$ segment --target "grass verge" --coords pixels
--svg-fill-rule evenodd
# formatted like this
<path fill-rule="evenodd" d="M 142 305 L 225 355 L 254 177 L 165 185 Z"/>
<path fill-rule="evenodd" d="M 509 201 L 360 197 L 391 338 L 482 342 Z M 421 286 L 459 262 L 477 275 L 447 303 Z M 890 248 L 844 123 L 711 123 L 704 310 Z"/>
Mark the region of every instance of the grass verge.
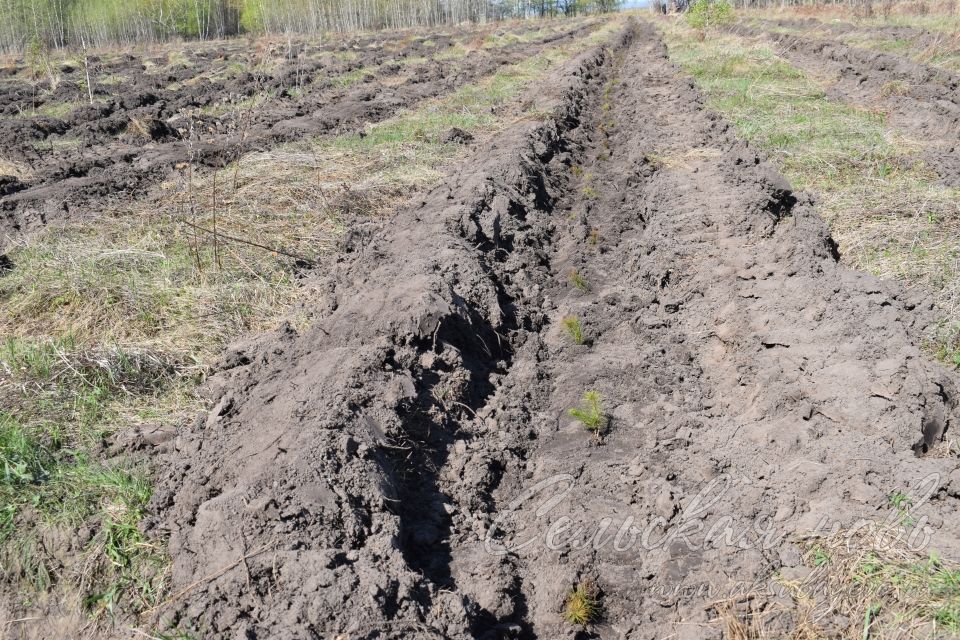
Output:
<path fill-rule="evenodd" d="M 163 550 L 150 543 L 138 528 L 151 494 L 145 467 L 121 455 L 108 459 L 100 453 L 113 426 L 156 422 L 153 406 L 174 407 L 191 402 L 185 390 L 191 382 L 187 368 L 157 352 L 116 348 L 82 349 L 73 339 L 30 340 L 7 338 L 0 351 L 0 565 L 5 584 L 27 586 L 22 595 L 26 602 L 61 582 L 69 586 L 69 597 L 77 608 L 91 612 L 112 612 L 120 606 L 147 607 L 163 589 L 165 561 Z M 65 560 L 72 550 L 79 550 L 79 557 Z"/>
<path fill-rule="evenodd" d="M 929 351 L 945 362 L 960 365 L 960 270 L 956 240 L 960 234 L 960 192 L 938 184 L 935 174 L 919 160 L 921 147 L 888 128 L 882 113 L 828 100 L 822 87 L 777 55 L 768 41 L 717 34 L 706 40 L 697 39 L 695 32 L 675 20 L 661 23 L 673 59 L 692 75 L 707 98 L 708 105 L 733 122 L 742 136 L 768 153 L 773 161 L 796 188 L 817 193 L 820 212 L 828 222 L 847 264 L 885 278 L 892 278 L 933 293 L 943 319 L 929 341 Z"/>
<path fill-rule="evenodd" d="M 941 16 L 934 28 L 928 21 L 916 19 L 908 20 L 892 18 L 867 22 L 843 23 L 848 30 L 834 30 L 828 22 L 820 24 L 807 22 L 803 24 L 779 23 L 769 23 L 770 13 L 747 14 L 760 19 L 747 23 L 762 29 L 823 39 L 835 39 L 849 46 L 902 56 L 920 64 L 941 68 L 953 72 L 960 71 L 960 21 L 954 20 L 952 28 L 948 28 L 951 16 Z M 919 37 L 892 37 L 886 29 L 897 27 L 926 29 L 927 33 Z"/>

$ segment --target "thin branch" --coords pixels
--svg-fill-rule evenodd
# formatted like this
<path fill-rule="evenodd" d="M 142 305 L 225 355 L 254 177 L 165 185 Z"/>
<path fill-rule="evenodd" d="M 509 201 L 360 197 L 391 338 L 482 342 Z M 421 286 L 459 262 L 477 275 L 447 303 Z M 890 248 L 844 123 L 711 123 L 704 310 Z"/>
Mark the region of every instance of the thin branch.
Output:
<path fill-rule="evenodd" d="M 275 541 L 272 541 L 267 544 L 252 552 L 244 555 L 239 559 L 220 569 L 188 585 L 179 591 L 175 593 L 160 603 L 140 614 L 141 617 L 147 617 L 181 598 L 197 588 L 220 577 L 239 565 L 244 563 L 249 559 L 257 556 L 267 551 L 274 546 Z"/>
<path fill-rule="evenodd" d="M 248 240 L 218 232 L 218 238 L 254 247 L 307 263 L 311 266 L 315 266 L 315 261 L 307 257 L 274 247 L 264 245 Z M 213 235 L 214 231 L 191 222 L 187 220 L 182 220 L 183 223 L 196 230 Z"/>

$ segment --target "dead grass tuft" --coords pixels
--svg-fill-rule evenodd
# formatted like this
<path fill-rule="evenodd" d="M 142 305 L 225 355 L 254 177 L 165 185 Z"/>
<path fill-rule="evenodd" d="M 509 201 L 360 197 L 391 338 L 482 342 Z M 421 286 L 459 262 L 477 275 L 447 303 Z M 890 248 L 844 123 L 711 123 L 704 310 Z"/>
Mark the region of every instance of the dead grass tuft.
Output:
<path fill-rule="evenodd" d="M 915 639 L 952 636 L 960 631 L 960 565 L 940 558 L 937 554 L 918 552 L 917 532 L 907 510 L 900 510 L 900 517 L 884 522 L 861 522 L 849 528 L 840 528 L 828 534 L 811 536 L 800 543 L 805 550 L 803 567 L 786 570 L 774 577 L 774 588 L 769 592 L 756 591 L 717 602 L 713 607 L 725 637 L 746 640 L 785 638 L 793 640 L 814 640 L 827 637 L 851 640 L 882 638 Z"/>
<path fill-rule="evenodd" d="M 0 175 L 7 176 L 11 176 L 21 180 L 27 179 L 33 174 L 33 170 L 24 164 L 1 158 L 0 159 Z"/>
<path fill-rule="evenodd" d="M 893 80 L 884 84 L 881 89 L 881 94 L 884 97 L 899 96 L 904 96 L 909 94 L 910 90 L 909 84 L 901 80 Z"/>
<path fill-rule="evenodd" d="M 724 633 L 724 638 L 730 640 L 757 640 L 769 637 L 763 625 L 764 615 L 753 610 L 754 600 L 750 597 L 727 599 L 714 605 L 717 616 Z"/>
<path fill-rule="evenodd" d="M 692 170 L 695 164 L 702 161 L 719 157 L 722 153 L 719 149 L 706 147 L 699 147 L 686 150 L 681 152 L 669 154 L 648 154 L 647 159 L 655 166 L 659 168 L 673 169 Z"/>
<path fill-rule="evenodd" d="M 99 227 L 72 226 L 48 232 L 15 245 L 9 253 L 15 267 L 0 276 L 0 297 L 7 311 L 0 320 L 0 334 L 20 338 L 69 336 L 83 347 L 104 344 L 132 345 L 202 359 L 216 352 L 230 338 L 251 329 L 264 328 L 290 297 L 291 274 L 287 263 L 250 251 L 226 250 L 237 259 L 222 269 L 210 269 L 212 247 L 195 245 L 196 240 L 175 216 L 144 212 L 118 220 L 103 220 Z M 197 257 L 206 268 L 197 270 Z"/>
<path fill-rule="evenodd" d="M 864 638 L 902 637 L 921 638 L 957 633 L 960 629 L 960 565 L 940 558 L 934 553 L 925 556 L 911 547 L 911 523 L 873 523 L 855 530 L 842 530 L 828 536 L 807 541 L 807 562 L 816 569 L 801 583 L 797 585 L 798 593 L 816 604 L 815 612 L 826 610 L 851 621 L 847 637 Z"/>

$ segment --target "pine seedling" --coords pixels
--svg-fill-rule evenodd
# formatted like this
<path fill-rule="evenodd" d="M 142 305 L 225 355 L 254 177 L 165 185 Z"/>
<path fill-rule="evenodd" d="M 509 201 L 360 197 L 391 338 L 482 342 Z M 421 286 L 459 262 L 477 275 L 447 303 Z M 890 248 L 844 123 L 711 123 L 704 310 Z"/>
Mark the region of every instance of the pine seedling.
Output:
<path fill-rule="evenodd" d="M 599 591 L 595 583 L 591 580 L 586 579 L 579 582 L 577 586 L 568 594 L 563 611 L 563 617 L 569 624 L 584 626 L 596 620 L 600 614 Z"/>
<path fill-rule="evenodd" d="M 575 269 L 571 269 L 569 275 L 570 283 L 579 290 L 585 292 L 589 290 L 589 285 L 584 277 Z"/>
<path fill-rule="evenodd" d="M 602 397 L 599 392 L 591 390 L 584 394 L 581 406 L 569 409 L 569 414 L 582 423 L 585 429 L 595 434 L 598 440 L 602 434 L 607 422 L 607 417 L 603 411 L 602 402 Z"/>
<path fill-rule="evenodd" d="M 573 340 L 575 344 L 582 345 L 584 341 L 583 329 L 581 321 L 577 316 L 567 316 L 562 321 L 562 325 L 569 336 Z"/>

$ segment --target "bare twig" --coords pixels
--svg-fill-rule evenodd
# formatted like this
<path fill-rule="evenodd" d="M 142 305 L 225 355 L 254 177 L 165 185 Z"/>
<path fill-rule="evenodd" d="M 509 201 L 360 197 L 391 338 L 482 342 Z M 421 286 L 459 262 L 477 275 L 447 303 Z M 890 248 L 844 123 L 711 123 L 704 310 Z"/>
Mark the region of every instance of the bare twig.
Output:
<path fill-rule="evenodd" d="M 217 268 L 222 269 L 222 265 L 219 252 L 218 236 L 217 231 L 217 176 L 220 171 L 215 171 L 213 175 L 212 194 L 213 203 L 212 208 L 212 223 L 213 227 L 212 231 L 213 235 L 214 259 Z"/>
<path fill-rule="evenodd" d="M 219 233 L 219 238 L 255 247 L 307 263 L 311 266 L 315 265 L 315 261 L 309 258 L 278 248 L 260 244 L 252 241 L 221 233 Z M 191 222 L 187 220 L 183 220 L 184 223 L 195 230 L 213 235 L 214 231 Z"/>
<path fill-rule="evenodd" d="M 141 617 L 147 617 L 181 598 L 197 588 L 220 577 L 241 564 L 245 564 L 247 560 L 257 556 L 267 551 L 274 546 L 275 541 L 271 540 L 272 541 L 254 551 L 241 556 L 239 559 L 220 569 L 188 585 L 172 595 L 159 604 L 147 610 L 140 614 Z"/>

